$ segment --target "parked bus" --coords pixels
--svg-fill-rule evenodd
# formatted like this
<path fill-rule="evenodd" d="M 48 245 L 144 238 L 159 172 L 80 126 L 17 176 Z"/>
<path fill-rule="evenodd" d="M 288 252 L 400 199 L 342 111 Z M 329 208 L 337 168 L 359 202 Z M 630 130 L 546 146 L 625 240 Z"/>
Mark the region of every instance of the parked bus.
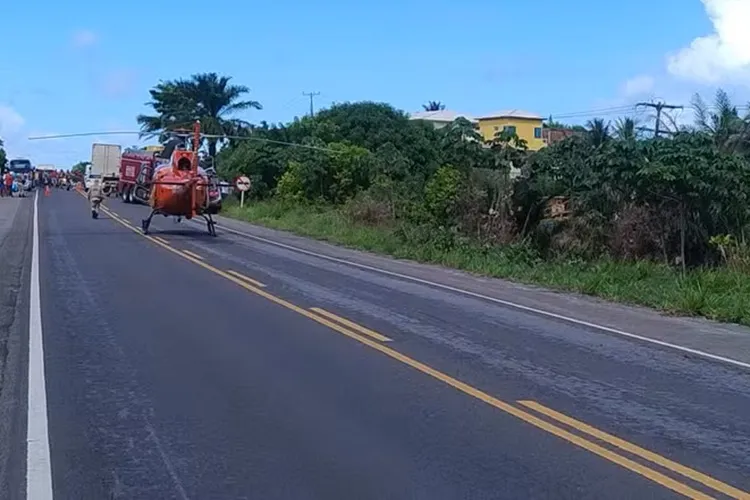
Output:
<path fill-rule="evenodd" d="M 14 159 L 9 161 L 8 168 L 12 174 L 30 174 L 32 171 L 32 165 L 29 159 Z"/>

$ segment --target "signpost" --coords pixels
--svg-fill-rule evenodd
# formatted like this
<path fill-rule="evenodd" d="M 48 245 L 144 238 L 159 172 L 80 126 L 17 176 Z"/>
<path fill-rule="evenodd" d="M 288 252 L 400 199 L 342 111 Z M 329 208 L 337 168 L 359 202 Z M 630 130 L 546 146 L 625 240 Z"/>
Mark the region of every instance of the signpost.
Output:
<path fill-rule="evenodd" d="M 251 186 L 251 180 L 246 176 L 239 176 L 235 181 L 235 186 L 240 192 L 240 205 L 241 209 L 244 205 L 245 192 L 249 190 Z"/>

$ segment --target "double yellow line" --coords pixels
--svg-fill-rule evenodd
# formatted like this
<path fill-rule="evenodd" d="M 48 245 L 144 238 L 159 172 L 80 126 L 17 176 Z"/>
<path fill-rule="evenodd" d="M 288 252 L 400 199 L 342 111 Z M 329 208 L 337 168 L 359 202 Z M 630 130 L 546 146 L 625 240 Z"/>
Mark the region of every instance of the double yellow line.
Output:
<path fill-rule="evenodd" d="M 162 238 L 146 235 L 111 210 L 103 208 L 114 220 L 161 247 L 201 267 L 234 283 L 248 291 L 304 316 L 425 374 L 478 400 L 633 472 L 686 497 L 696 499 L 709 499 L 715 498 L 697 488 L 702 486 L 736 499 L 750 499 L 750 494 L 712 477 L 678 463 L 549 408 L 535 401 L 521 400 L 513 404 L 499 400 L 493 396 L 410 357 L 386 345 L 392 339 L 320 308 L 305 309 L 261 289 L 266 285 L 234 271 L 223 271 L 204 261 L 202 257 L 173 248 Z M 674 473 L 680 480 L 666 474 Z"/>

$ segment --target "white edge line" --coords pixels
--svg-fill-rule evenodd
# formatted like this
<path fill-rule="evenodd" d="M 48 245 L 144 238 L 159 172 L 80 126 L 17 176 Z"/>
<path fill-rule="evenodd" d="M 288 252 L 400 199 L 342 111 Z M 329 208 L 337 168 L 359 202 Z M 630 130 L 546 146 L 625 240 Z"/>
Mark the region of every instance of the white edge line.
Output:
<path fill-rule="evenodd" d="M 33 232 L 30 295 L 29 340 L 28 385 L 27 452 L 26 500 L 51 500 L 53 497 L 46 394 L 40 288 L 39 261 L 39 238 L 38 205 L 39 191 L 36 191 L 33 215 Z"/>
<path fill-rule="evenodd" d="M 218 228 L 255 240 L 319 258 L 378 273 L 458 293 L 520 310 L 582 326 L 653 344 L 713 360 L 729 364 L 746 369 L 750 369 L 750 364 L 729 358 L 647 337 L 551 312 L 489 296 L 447 285 L 363 264 L 356 263 L 289 245 L 233 229 L 226 226 L 217 224 Z"/>

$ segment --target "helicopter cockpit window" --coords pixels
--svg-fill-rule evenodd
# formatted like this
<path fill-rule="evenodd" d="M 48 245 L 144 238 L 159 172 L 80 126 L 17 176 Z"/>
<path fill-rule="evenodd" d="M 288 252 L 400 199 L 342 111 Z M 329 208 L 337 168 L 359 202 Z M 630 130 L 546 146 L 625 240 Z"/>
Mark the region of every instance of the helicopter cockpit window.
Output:
<path fill-rule="evenodd" d="M 187 158 L 183 157 L 178 160 L 177 165 L 178 170 L 187 171 L 185 170 L 190 170 L 191 166 L 191 161 Z"/>

